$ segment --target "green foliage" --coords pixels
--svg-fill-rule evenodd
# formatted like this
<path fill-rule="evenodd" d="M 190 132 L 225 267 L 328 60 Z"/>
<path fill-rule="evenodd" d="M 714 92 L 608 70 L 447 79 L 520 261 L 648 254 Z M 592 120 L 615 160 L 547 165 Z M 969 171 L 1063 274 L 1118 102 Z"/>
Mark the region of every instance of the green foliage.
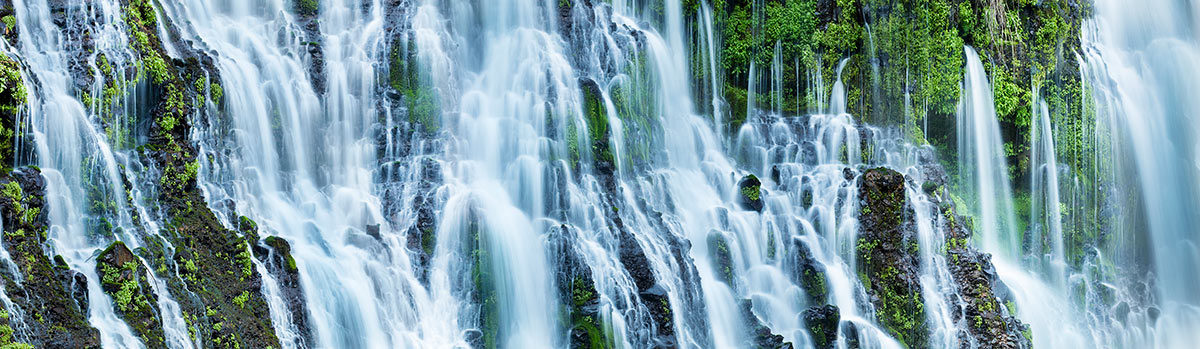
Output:
<path fill-rule="evenodd" d="M 303 16 L 313 16 L 317 15 L 320 7 L 320 4 L 318 0 L 296 0 L 296 8 L 299 14 Z"/>
<path fill-rule="evenodd" d="M 248 291 L 243 291 L 242 294 L 241 294 L 233 299 L 233 303 L 240 308 L 245 308 L 245 304 L 248 300 L 250 295 Z"/>
<path fill-rule="evenodd" d="M 0 19 L 5 25 L 6 33 L 16 30 L 16 18 L 12 15 L 7 15 Z"/>
<path fill-rule="evenodd" d="M 253 275 L 253 264 L 251 255 L 247 247 L 236 255 L 237 262 L 241 267 L 242 277 L 248 277 Z"/>
<path fill-rule="evenodd" d="M 8 113 L 15 113 L 20 107 L 26 103 L 27 93 L 23 82 L 20 65 L 7 56 L 0 54 L 0 111 Z"/>

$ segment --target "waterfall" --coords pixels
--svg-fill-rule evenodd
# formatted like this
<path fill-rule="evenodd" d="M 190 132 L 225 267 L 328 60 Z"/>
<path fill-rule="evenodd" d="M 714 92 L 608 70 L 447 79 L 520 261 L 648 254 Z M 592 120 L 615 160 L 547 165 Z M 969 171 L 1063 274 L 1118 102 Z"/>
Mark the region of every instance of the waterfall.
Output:
<path fill-rule="evenodd" d="M 1200 253 L 1197 247 L 1196 208 L 1200 206 L 1200 188 L 1194 179 L 1199 174 L 1197 141 L 1198 119 L 1195 111 L 1200 105 L 1186 92 L 1194 89 L 1200 73 L 1191 62 L 1200 57 L 1200 44 L 1194 23 L 1196 5 L 1166 1 L 1147 1 L 1141 11 L 1123 11 L 1120 3 L 1113 1 L 1096 1 L 1096 19 L 1089 23 L 1083 38 L 1086 56 L 1085 79 L 1091 87 L 1099 116 L 1096 122 L 1105 122 L 1113 131 L 1111 144 L 1115 167 L 1121 169 L 1117 179 L 1136 195 L 1145 224 L 1127 233 L 1148 235 L 1148 241 L 1129 250 L 1144 249 L 1149 253 L 1150 267 L 1142 273 L 1149 273 L 1156 286 L 1152 297 L 1154 305 L 1135 307 L 1131 316 L 1138 321 L 1130 323 L 1119 339 L 1126 343 L 1140 343 L 1162 347 L 1183 347 L 1200 340 L 1193 329 L 1200 325 L 1200 299 L 1194 291 L 1200 283 Z"/>
<path fill-rule="evenodd" d="M 190 348 L 214 346 L 304 348 L 741 348 L 1185 347 L 1200 340 L 1200 214 L 1200 104 L 1190 92 L 1200 89 L 1198 6 L 1167 0 L 1149 0 L 1136 12 L 1118 0 L 1096 0 L 1076 53 L 1082 93 L 1071 104 L 1055 100 L 1050 86 L 1034 85 L 1018 145 L 998 104 L 1005 104 L 995 47 L 951 45 L 964 58 L 955 115 L 924 104 L 934 78 L 892 55 L 896 28 L 883 10 L 867 6 L 847 15 L 836 4 L 759 1 L 740 5 L 752 18 L 731 18 L 725 1 L 454 0 L 13 0 L 0 27 L 1 97 L 20 85 L 29 96 L 13 109 L 0 97 L 1 148 L 13 148 L 0 187 L 0 346 L 27 342 L 39 347 Z M 831 41 L 845 31 L 862 48 L 824 51 L 793 40 Z M 752 45 L 742 67 L 729 67 L 731 40 Z M 813 29 L 775 28 L 765 19 L 782 14 Z M 943 12 L 967 29 L 972 3 Z M 1079 121 L 1060 108 L 1080 102 Z"/>
<path fill-rule="evenodd" d="M 958 163 L 960 167 L 960 185 L 973 196 L 968 199 L 973 212 L 979 219 L 979 227 L 984 249 L 1012 258 L 1020 248 L 1017 228 L 1015 222 L 1011 186 L 1007 172 L 1008 165 L 1001 154 L 1005 154 L 992 94 L 990 81 L 978 56 L 974 49 L 967 47 L 965 53 L 967 63 L 963 86 L 963 97 L 960 101 L 957 117 Z"/>

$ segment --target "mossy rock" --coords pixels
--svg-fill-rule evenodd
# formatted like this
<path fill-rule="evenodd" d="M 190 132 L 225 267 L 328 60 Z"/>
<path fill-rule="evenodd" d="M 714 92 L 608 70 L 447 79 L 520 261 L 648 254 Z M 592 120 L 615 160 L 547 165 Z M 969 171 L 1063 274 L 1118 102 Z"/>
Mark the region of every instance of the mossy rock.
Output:
<path fill-rule="evenodd" d="M 761 212 L 764 207 L 762 197 L 761 182 L 755 175 L 751 174 L 742 178 L 738 184 L 739 204 L 745 209 Z"/>
<path fill-rule="evenodd" d="M 912 208 L 907 205 L 905 193 L 906 179 L 901 173 L 885 168 L 868 169 L 862 176 L 859 185 L 860 214 L 859 219 L 861 231 L 856 246 L 858 271 L 875 307 L 876 318 L 883 327 L 905 345 L 911 348 L 925 347 L 928 333 L 919 276 L 918 243 L 916 239 Z"/>
<path fill-rule="evenodd" d="M 831 305 L 809 307 L 802 314 L 806 330 L 808 331 L 816 349 L 831 349 L 835 347 L 839 331 L 840 315 L 838 307 Z"/>
<path fill-rule="evenodd" d="M 708 237 L 709 258 L 712 260 L 714 271 L 719 280 L 727 284 L 731 288 L 735 286 L 734 279 L 734 270 L 733 257 L 730 245 L 724 234 L 718 231 L 711 231 Z"/>
<path fill-rule="evenodd" d="M 307 343 L 313 343 L 314 338 L 310 324 L 312 320 L 309 317 L 306 298 L 300 280 L 300 274 L 293 256 L 290 244 L 286 239 L 275 236 L 269 236 L 261 241 L 261 245 L 256 245 L 255 254 L 265 265 L 267 270 L 276 280 L 279 286 L 282 298 L 286 302 L 290 312 L 291 322 L 299 336 L 297 339 L 299 347 L 306 347 Z"/>
<path fill-rule="evenodd" d="M 48 220 L 45 211 L 45 182 L 37 168 L 19 168 L 0 177 L 0 214 L 3 218 L 3 231 L 4 247 L 25 279 L 16 281 L 7 273 L 0 275 L 0 279 L 12 304 L 20 309 L 24 316 L 21 320 L 30 332 L 29 345 L 40 348 L 100 348 L 100 332 L 88 323 L 87 278 L 81 273 L 70 269 L 60 257 L 52 259 L 46 252 Z M 16 312 L 5 308 L 0 317 L 0 333 L 12 322 Z M 12 337 L 0 337 L 0 346 L 11 345 L 17 347 L 26 344 L 12 342 Z"/>
<path fill-rule="evenodd" d="M 157 297 L 151 287 L 146 266 L 126 246 L 123 242 L 118 241 L 113 243 L 98 255 L 96 269 L 102 280 L 102 289 L 112 298 L 116 312 L 145 343 L 149 348 L 166 348 L 162 319 L 159 314 Z"/>
<path fill-rule="evenodd" d="M 826 300 L 829 290 L 826 278 L 824 265 L 812 258 L 811 252 L 807 245 L 800 239 L 795 238 L 791 240 L 792 242 L 791 251 L 792 255 L 787 266 L 787 270 L 793 281 L 800 285 L 807 295 L 809 304 L 823 304 Z"/>
<path fill-rule="evenodd" d="M 610 145 L 611 136 L 608 117 L 608 109 L 601 88 L 593 79 L 581 79 L 579 83 L 583 98 L 583 109 L 589 137 L 592 155 L 598 167 L 602 172 L 607 166 L 610 174 L 614 159 Z"/>

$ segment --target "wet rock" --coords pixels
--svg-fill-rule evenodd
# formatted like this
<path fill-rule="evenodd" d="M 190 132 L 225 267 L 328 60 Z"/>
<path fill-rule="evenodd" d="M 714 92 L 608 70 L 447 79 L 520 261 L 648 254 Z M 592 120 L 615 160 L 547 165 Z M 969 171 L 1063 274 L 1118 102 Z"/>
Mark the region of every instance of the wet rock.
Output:
<path fill-rule="evenodd" d="M 792 251 L 790 261 L 786 266 L 789 274 L 794 282 L 802 287 L 808 296 L 809 304 L 822 304 L 826 302 L 828 291 L 828 287 L 826 282 L 824 265 L 814 260 L 811 256 L 811 252 L 806 244 L 799 238 L 793 238 L 791 246 Z"/>
<path fill-rule="evenodd" d="M 372 225 L 367 225 L 365 230 L 367 235 L 377 240 L 381 240 L 380 229 L 380 224 L 370 224 Z"/>
<path fill-rule="evenodd" d="M 1005 289 L 998 277 L 988 254 L 975 250 L 969 243 L 971 232 L 963 223 L 965 219 L 957 215 L 946 204 L 945 215 L 946 246 L 949 268 L 953 279 L 958 286 L 958 297 L 949 298 L 950 304 L 960 310 L 952 312 L 957 321 L 964 324 L 968 335 L 974 338 L 982 347 L 995 348 L 1031 348 L 1031 339 L 1026 336 L 1028 328 L 1006 310 L 1012 304 L 1001 299 L 998 290 Z"/>
<path fill-rule="evenodd" d="M 417 269 L 418 278 L 424 283 L 428 283 L 428 267 L 435 251 L 437 240 L 436 232 L 437 228 L 437 208 L 441 205 L 435 200 L 436 188 L 441 182 L 441 164 L 432 158 L 423 158 L 417 162 L 422 180 L 416 189 L 419 193 L 412 201 L 411 210 L 416 212 L 416 222 L 407 230 L 407 247 L 413 253 Z"/>
<path fill-rule="evenodd" d="M 896 338 L 911 347 L 924 347 L 927 335 L 922 294 L 919 279 L 918 243 L 915 237 L 912 208 L 907 205 L 905 193 L 905 177 L 896 171 L 883 168 L 869 169 L 863 174 L 859 184 L 860 236 L 856 244 L 859 273 L 875 308 L 877 320 Z"/>
<path fill-rule="evenodd" d="M 718 231 L 714 231 L 709 234 L 708 240 L 709 254 L 715 264 L 717 277 L 732 288 L 735 287 L 734 280 L 734 269 L 732 253 L 728 241 L 722 233 Z"/>
<path fill-rule="evenodd" d="M 15 267 L 21 271 L 23 279 L 15 281 L 10 273 L 0 273 L 0 279 L 7 295 L 17 309 L 8 309 L 5 314 L 0 314 L 0 331 L 11 330 L 13 323 L 19 322 L 24 324 L 30 335 L 28 344 L 41 348 L 100 348 L 100 333 L 89 324 L 87 312 L 88 306 L 86 289 L 87 279 L 83 274 L 69 269 L 65 260 L 60 257 L 53 261 L 45 252 L 48 225 L 44 197 L 44 180 L 37 168 L 20 168 L 0 177 L 0 214 L 3 220 L 3 246 L 11 256 Z M 7 340 L 0 340 L 0 346 L 7 344 Z"/>
<path fill-rule="evenodd" d="M 268 271 L 277 281 L 284 300 L 287 304 L 294 329 L 299 336 L 297 343 L 299 347 L 304 348 L 313 342 L 313 334 L 309 322 L 306 300 L 299 277 L 299 271 L 291 252 L 290 243 L 285 239 L 274 236 L 270 236 L 263 240 L 261 245 L 265 245 L 268 249 L 262 254 L 257 255 L 264 263 Z"/>
<path fill-rule="evenodd" d="M 614 210 L 610 212 L 609 217 L 617 231 L 619 242 L 619 258 L 622 265 L 633 281 L 638 290 L 638 297 L 650 320 L 649 326 L 653 332 L 649 341 L 651 346 L 665 348 L 676 347 L 675 328 L 673 309 L 675 309 L 670 298 L 664 289 L 658 285 L 656 278 L 645 252 L 632 233 L 626 229 L 621 219 Z M 686 269 L 679 276 L 686 284 L 698 280 L 694 269 Z M 685 254 L 678 245 L 673 245 L 672 250 L 678 261 Z M 686 264 L 679 265 L 691 265 L 689 258 Z"/>
<path fill-rule="evenodd" d="M 761 183 L 755 175 L 751 174 L 743 177 L 738 183 L 739 195 L 739 203 L 744 209 L 762 212 L 763 207 L 761 187 Z"/>
<path fill-rule="evenodd" d="M 324 94 L 326 87 L 326 78 L 324 72 L 323 42 L 318 19 L 320 7 L 319 0 L 292 0 L 295 11 L 298 17 L 298 21 L 303 29 L 305 36 L 305 40 L 303 44 L 306 48 L 305 53 L 309 76 L 313 89 L 318 95 Z"/>
<path fill-rule="evenodd" d="M 842 326 L 840 331 L 842 335 L 845 339 L 846 347 L 848 349 L 857 349 L 861 348 L 861 344 L 860 344 L 858 327 L 855 323 L 848 321 L 843 321 Z"/>
<path fill-rule="evenodd" d="M 741 314 L 744 322 L 750 330 L 750 334 L 745 345 L 746 348 L 773 349 L 789 349 L 793 348 L 793 344 L 785 341 L 784 337 L 780 335 L 772 333 L 770 329 L 753 313 L 753 304 L 751 299 L 745 299 L 740 304 Z"/>
<path fill-rule="evenodd" d="M 225 117 L 221 111 L 198 103 L 209 87 L 221 84 L 218 72 L 211 57 L 190 45 L 179 45 L 175 56 L 168 55 L 154 23 L 172 26 L 168 17 L 162 16 L 154 22 L 144 21 L 129 23 L 130 42 L 146 42 L 134 46 L 142 60 L 163 60 L 146 64 L 157 68 L 150 71 L 149 93 L 140 101 L 147 112 L 142 118 L 150 124 L 145 146 L 138 148 L 143 162 L 160 170 L 158 178 L 148 178 L 159 183 L 156 199 L 161 220 L 169 223 L 160 234 L 147 234 L 161 240 L 139 253 L 153 270 L 178 273 L 178 277 L 163 277 L 168 289 L 195 330 L 192 334 L 199 342 L 221 340 L 227 345 L 245 347 L 281 347 L 271 323 L 269 309 L 262 292 L 262 277 L 254 266 L 255 235 L 227 228 L 208 207 L 204 194 L 197 184 L 197 168 L 202 160 L 196 145 L 186 140 L 192 139 L 193 122 L 201 123 Z M 130 0 L 128 6 L 146 16 L 157 11 L 151 1 Z M 210 85 L 194 83 L 205 76 Z"/>
<path fill-rule="evenodd" d="M 610 325 L 602 323 L 603 320 L 598 311 L 599 303 L 599 295 L 593 281 L 591 268 L 576 249 L 578 245 L 578 232 L 567 225 L 563 225 L 551 229 L 549 235 L 551 263 L 555 266 L 556 286 L 559 298 L 559 304 L 563 304 L 569 320 L 570 340 L 570 348 L 584 348 L 609 347 L 613 341 L 604 330 Z"/>
<path fill-rule="evenodd" d="M 814 346 L 819 349 L 833 349 L 836 342 L 839 330 L 838 327 L 840 320 L 840 316 L 838 307 L 831 305 L 810 307 L 803 312 L 804 323 L 813 341 Z"/>
<path fill-rule="evenodd" d="M 157 297 L 150 284 L 147 268 L 121 241 L 113 243 L 101 253 L 97 259 L 97 272 L 102 278 L 101 287 L 113 300 L 115 311 L 130 327 L 134 334 L 140 337 L 147 346 L 154 348 L 161 348 L 166 346 L 163 327 L 157 306 Z"/>

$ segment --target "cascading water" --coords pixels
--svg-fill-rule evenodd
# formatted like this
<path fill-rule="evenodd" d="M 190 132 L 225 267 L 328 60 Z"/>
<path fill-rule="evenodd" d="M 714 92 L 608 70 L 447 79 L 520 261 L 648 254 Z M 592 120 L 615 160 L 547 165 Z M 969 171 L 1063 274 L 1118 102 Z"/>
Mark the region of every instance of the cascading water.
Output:
<path fill-rule="evenodd" d="M 707 1 L 426 0 L 96 1 L 14 0 L 0 51 L 18 63 L 29 102 L 17 110 L 16 165 L 31 165 L 0 178 L 0 209 L 21 217 L 5 217 L 0 327 L 14 330 L 10 340 L 56 346 L 40 334 L 41 309 L 30 307 L 24 281 L 40 274 L 25 261 L 42 258 L 75 287 L 67 311 L 83 312 L 99 346 L 192 348 L 229 345 L 292 348 L 488 347 L 684 347 L 950 348 L 971 347 L 1183 347 L 1200 340 L 1200 254 L 1194 229 L 1200 204 L 1200 127 L 1193 110 L 1190 58 L 1200 58 L 1200 43 L 1189 20 L 1200 8 L 1154 0 L 1140 14 L 1124 16 L 1118 1 L 1098 0 L 1080 58 L 1084 104 L 1094 106 L 1096 135 L 1083 136 L 1111 157 L 1095 154 L 1106 181 L 1080 185 L 1080 173 L 1061 158 L 1062 114 L 1032 90 L 1028 217 L 1020 210 L 997 110 L 998 88 L 975 49 L 954 47 L 966 60 L 952 140 L 957 157 L 938 160 L 939 147 L 914 138 L 912 81 L 903 81 L 904 125 L 868 126 L 853 111 L 880 104 L 890 62 L 886 22 L 865 27 L 869 68 L 857 57 L 839 57 L 828 91 L 822 73 L 825 56 L 789 59 L 795 44 L 772 38 L 746 62 L 745 115 L 728 99 L 736 77 L 722 59 L 731 21 Z M 1075 264 L 1079 210 L 1113 206 L 1115 241 L 1133 241 L 1133 247 L 1096 244 Z M 46 252 L 30 257 L 13 230 L 33 224 L 18 190 L 37 187 L 33 177 L 45 179 Z M 777 34 L 757 19 L 781 11 L 778 2 L 753 1 L 753 36 Z M 217 260 L 236 260 L 236 270 L 209 270 L 195 250 L 208 248 Z M 197 228 L 227 231 L 230 242 L 180 236 Z M 230 276 L 219 284 L 197 283 L 197 275 Z M 194 212 L 207 212 L 213 224 L 196 223 Z M 871 100 L 857 89 L 868 76 Z M 807 114 L 789 115 L 795 105 L 808 105 Z M 868 118 L 890 120 L 882 107 Z"/>
<path fill-rule="evenodd" d="M 1200 9 L 1193 3 L 1153 1 L 1144 2 L 1142 11 L 1124 11 L 1121 2 L 1097 1 L 1095 18 L 1084 33 L 1085 61 L 1083 76 L 1092 89 L 1098 115 L 1097 121 L 1112 129 L 1112 161 L 1119 169 L 1117 181 L 1130 188 L 1130 195 L 1137 198 L 1135 217 L 1142 217 L 1145 223 L 1123 233 L 1122 239 L 1147 235 L 1149 240 L 1114 251 L 1118 257 L 1137 261 L 1129 255 L 1148 255 L 1149 265 L 1139 270 L 1150 275 L 1132 279 L 1130 289 L 1136 289 L 1138 283 L 1149 282 L 1155 285 L 1148 302 L 1134 303 L 1126 323 L 1114 337 L 1118 342 L 1133 346 L 1188 347 L 1200 340 L 1196 330 L 1200 325 L 1200 297 L 1195 290 L 1200 284 L 1200 252 L 1197 248 L 1200 199 L 1200 188 L 1195 180 L 1199 174 L 1197 141 L 1200 124 L 1195 112 L 1200 106 L 1188 91 L 1194 91 L 1200 71 L 1191 62 L 1200 57 L 1200 42 L 1194 18 Z"/>

